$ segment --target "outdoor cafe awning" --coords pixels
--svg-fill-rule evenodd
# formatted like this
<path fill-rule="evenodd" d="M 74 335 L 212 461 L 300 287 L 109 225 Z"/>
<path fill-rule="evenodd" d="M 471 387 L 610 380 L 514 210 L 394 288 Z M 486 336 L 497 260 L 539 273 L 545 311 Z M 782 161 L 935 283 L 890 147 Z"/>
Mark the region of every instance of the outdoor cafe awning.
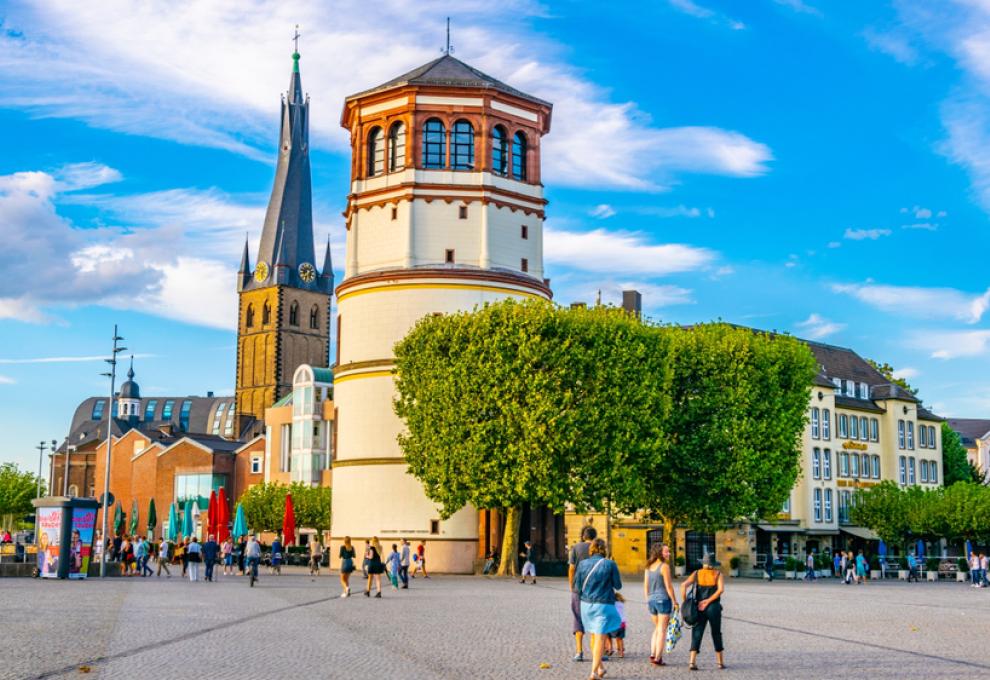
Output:
<path fill-rule="evenodd" d="M 870 529 L 863 527 L 855 527 L 848 526 L 844 527 L 840 527 L 840 530 L 851 535 L 867 540 L 880 540 L 880 537 Z"/>

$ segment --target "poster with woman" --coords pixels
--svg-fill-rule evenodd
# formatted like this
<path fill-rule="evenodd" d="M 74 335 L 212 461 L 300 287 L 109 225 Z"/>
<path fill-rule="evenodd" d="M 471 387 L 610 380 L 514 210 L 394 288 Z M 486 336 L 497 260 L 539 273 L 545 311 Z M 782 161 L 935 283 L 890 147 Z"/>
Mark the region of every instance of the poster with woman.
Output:
<path fill-rule="evenodd" d="M 71 537 L 69 575 L 70 579 L 86 578 L 88 572 L 91 559 L 96 517 L 96 509 L 78 508 L 72 508 Z"/>
<path fill-rule="evenodd" d="M 37 510 L 38 533 L 38 550 L 37 554 L 39 575 L 45 578 L 57 578 L 60 553 L 60 539 L 63 509 L 59 507 L 44 507 Z"/>

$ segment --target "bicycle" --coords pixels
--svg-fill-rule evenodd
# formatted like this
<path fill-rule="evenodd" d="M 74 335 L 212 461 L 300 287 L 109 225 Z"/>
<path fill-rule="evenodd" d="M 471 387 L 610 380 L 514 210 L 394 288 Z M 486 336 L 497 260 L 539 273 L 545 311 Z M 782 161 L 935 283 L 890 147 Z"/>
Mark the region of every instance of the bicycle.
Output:
<path fill-rule="evenodd" d="M 250 587 L 254 587 L 255 583 L 258 579 L 258 570 L 259 558 L 248 558 L 249 570 L 249 581 Z"/>

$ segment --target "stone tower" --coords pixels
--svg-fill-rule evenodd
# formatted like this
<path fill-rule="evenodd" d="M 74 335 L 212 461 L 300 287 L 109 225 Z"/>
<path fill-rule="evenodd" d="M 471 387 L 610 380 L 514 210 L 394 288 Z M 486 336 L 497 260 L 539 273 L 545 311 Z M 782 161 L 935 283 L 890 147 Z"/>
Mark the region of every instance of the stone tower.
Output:
<path fill-rule="evenodd" d="M 489 77 L 448 54 L 382 85 L 347 98 L 341 120 L 352 141 L 351 189 L 345 214 L 347 231 L 346 276 L 338 288 L 338 341 L 334 385 L 338 427 L 334 461 L 333 538 L 404 537 L 428 541 L 430 566 L 439 571 L 470 572 L 477 554 L 478 513 L 467 507 L 443 522 L 417 480 L 408 475 L 396 440 L 402 425 L 393 412 L 392 346 L 424 315 L 465 310 L 503 298 L 552 297 L 548 282 L 543 278 L 542 231 L 545 203 L 540 176 L 540 140 L 550 127 L 551 105 Z"/>
<path fill-rule="evenodd" d="M 281 126 L 275 179 L 267 211 L 255 266 L 251 267 L 246 242 L 238 277 L 239 308 L 238 323 L 236 401 L 239 416 L 252 416 L 263 426 L 264 410 L 289 392 L 294 371 L 299 365 L 327 366 L 329 353 L 330 296 L 334 287 L 329 241 L 324 255 L 322 269 L 316 269 L 312 219 L 311 182 L 308 140 L 309 100 L 303 97 L 299 68 L 299 53 L 294 53 L 289 89 L 281 104 Z"/>

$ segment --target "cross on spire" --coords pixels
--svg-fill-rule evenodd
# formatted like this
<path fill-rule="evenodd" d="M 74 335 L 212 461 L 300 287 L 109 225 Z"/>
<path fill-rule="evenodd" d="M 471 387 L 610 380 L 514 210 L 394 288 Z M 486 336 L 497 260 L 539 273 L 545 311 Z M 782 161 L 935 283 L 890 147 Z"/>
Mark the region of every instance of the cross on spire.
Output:
<path fill-rule="evenodd" d="M 454 52 L 454 48 L 451 43 L 450 36 L 450 17 L 446 17 L 446 44 L 444 49 L 442 50 L 444 54 L 449 55 Z"/>
<path fill-rule="evenodd" d="M 301 34 L 298 32 L 299 24 L 295 25 L 295 30 L 293 38 L 294 42 L 294 52 L 298 54 L 298 40 Z"/>

